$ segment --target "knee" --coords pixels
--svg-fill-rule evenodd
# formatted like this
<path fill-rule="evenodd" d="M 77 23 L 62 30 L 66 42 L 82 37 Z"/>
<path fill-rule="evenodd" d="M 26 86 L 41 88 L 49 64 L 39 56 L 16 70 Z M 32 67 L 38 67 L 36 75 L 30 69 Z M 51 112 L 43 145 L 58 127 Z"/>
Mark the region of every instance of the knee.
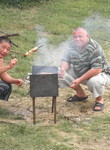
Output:
<path fill-rule="evenodd" d="M 87 82 L 87 85 L 89 89 L 94 88 L 96 88 L 100 86 L 100 83 L 98 79 L 94 77 L 90 78 Z"/>
<path fill-rule="evenodd" d="M 12 85 L 9 83 L 2 81 L 0 85 L 0 89 L 2 93 L 5 93 L 10 92 L 11 94 L 12 89 Z"/>

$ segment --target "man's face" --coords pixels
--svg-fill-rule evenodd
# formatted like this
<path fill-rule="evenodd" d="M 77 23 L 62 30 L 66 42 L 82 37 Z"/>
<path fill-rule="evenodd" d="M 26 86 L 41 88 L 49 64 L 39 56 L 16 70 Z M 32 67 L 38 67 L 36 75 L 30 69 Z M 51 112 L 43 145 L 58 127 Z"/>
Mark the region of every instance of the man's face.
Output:
<path fill-rule="evenodd" d="M 4 58 L 5 57 L 9 54 L 11 46 L 8 42 L 2 41 L 4 42 L 0 43 L 0 58 Z"/>
<path fill-rule="evenodd" d="M 75 43 L 78 47 L 84 47 L 88 41 L 88 34 L 84 31 L 80 29 L 80 30 L 75 31 L 73 34 L 74 39 Z"/>

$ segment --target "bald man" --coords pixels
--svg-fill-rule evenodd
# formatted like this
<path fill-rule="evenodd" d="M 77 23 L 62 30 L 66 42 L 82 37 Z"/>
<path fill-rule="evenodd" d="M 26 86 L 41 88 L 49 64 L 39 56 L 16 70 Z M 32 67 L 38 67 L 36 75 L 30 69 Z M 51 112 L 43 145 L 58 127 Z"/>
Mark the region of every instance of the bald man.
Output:
<path fill-rule="evenodd" d="M 104 102 L 103 98 L 104 90 L 106 86 L 110 85 L 110 67 L 107 62 L 105 56 L 105 55 L 100 45 L 94 40 L 90 38 L 87 32 L 84 28 L 80 27 L 78 27 L 73 33 L 73 42 L 72 40 L 68 48 L 64 53 L 64 54 L 61 60 L 61 64 L 60 68 L 61 68 L 59 75 L 64 79 L 66 79 L 65 72 L 67 72 L 70 68 L 71 66 L 72 70 L 72 74 L 73 80 L 71 78 L 71 84 L 69 80 L 69 82 L 70 84 L 65 83 L 65 85 L 68 84 L 66 85 L 72 88 L 72 89 L 76 91 L 76 95 L 72 96 L 67 99 L 68 102 L 73 102 L 86 101 L 88 98 L 88 96 L 82 88 L 80 84 L 84 84 L 87 85 L 88 89 L 92 94 L 93 98 L 95 98 L 95 104 L 93 108 L 94 111 L 102 111 L 104 108 Z"/>

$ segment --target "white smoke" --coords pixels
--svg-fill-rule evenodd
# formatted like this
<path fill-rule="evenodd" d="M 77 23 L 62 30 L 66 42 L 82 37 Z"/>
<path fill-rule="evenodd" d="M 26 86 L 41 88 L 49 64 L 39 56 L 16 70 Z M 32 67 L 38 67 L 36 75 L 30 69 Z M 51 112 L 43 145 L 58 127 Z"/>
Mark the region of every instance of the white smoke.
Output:
<path fill-rule="evenodd" d="M 62 56 L 64 51 L 67 47 L 69 43 L 70 39 L 70 38 L 63 42 L 58 46 L 56 47 L 53 45 L 49 43 L 49 39 L 48 35 L 49 36 L 46 32 L 42 26 L 38 26 L 36 30 L 39 38 L 38 37 L 38 41 L 35 43 L 40 46 L 40 45 L 44 45 L 37 51 L 37 54 L 34 59 L 33 63 L 35 64 L 33 65 L 41 66 L 45 65 L 46 66 L 59 66 L 61 61 Z"/>
<path fill-rule="evenodd" d="M 93 15 L 87 18 L 83 21 L 83 26 L 88 32 L 90 36 L 98 42 L 101 42 L 103 45 L 104 41 L 106 41 L 110 42 L 110 19 L 105 18 L 102 16 L 98 14 L 93 14 Z"/>
<path fill-rule="evenodd" d="M 64 51 L 68 46 L 69 43 L 72 37 L 72 35 L 70 35 L 70 37 L 63 42 L 57 47 L 49 43 L 49 35 L 45 30 L 43 26 L 38 26 L 36 29 L 36 31 L 38 35 L 38 39 L 36 43 L 37 46 L 43 45 L 37 52 L 37 54 L 34 59 L 33 62 L 34 65 L 41 66 L 45 65 L 46 66 L 59 66 L 60 64 L 61 59 Z M 89 33 L 90 37 L 97 41 L 103 48 L 103 49 L 107 49 L 110 48 L 110 19 L 105 18 L 98 14 L 94 14 L 91 16 L 86 18 L 82 23 L 82 27 L 84 27 L 87 31 Z"/>

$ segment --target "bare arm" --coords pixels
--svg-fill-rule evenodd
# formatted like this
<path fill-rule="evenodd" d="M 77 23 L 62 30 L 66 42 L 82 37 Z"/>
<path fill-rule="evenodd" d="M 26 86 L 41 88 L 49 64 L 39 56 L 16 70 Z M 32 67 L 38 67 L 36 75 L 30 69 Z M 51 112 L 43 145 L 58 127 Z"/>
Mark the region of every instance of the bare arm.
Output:
<path fill-rule="evenodd" d="M 6 73 L 2 73 L 1 78 L 2 80 L 9 83 L 14 84 L 21 86 L 23 84 L 23 80 L 21 79 L 16 79 L 12 77 L 7 73 L 5 72 Z"/>
<path fill-rule="evenodd" d="M 16 59 L 12 59 L 8 65 L 4 66 L 4 64 L 3 59 L 0 59 L 0 77 L 3 81 L 14 84 L 21 86 L 23 83 L 24 82 L 20 79 L 15 79 L 13 78 L 9 75 L 8 74 L 6 71 L 14 67 L 16 63 L 18 60 Z"/>
<path fill-rule="evenodd" d="M 4 66 L 4 64 L 3 59 L 0 59 L 0 74 L 1 74 L 14 67 L 16 63 L 18 60 L 16 59 L 12 59 L 8 65 Z"/>
<path fill-rule="evenodd" d="M 73 87 L 77 86 L 82 82 L 89 79 L 98 74 L 102 72 L 102 69 L 100 68 L 96 69 L 91 69 L 85 73 L 85 74 L 73 81 L 71 87 Z"/>
<path fill-rule="evenodd" d="M 65 62 L 61 62 L 59 73 L 59 77 L 64 77 L 65 72 L 70 68 L 70 67 L 69 63 Z"/>
<path fill-rule="evenodd" d="M 70 68 L 70 67 L 69 63 L 65 62 L 61 62 L 60 69 L 66 71 Z"/>
<path fill-rule="evenodd" d="M 96 75 L 102 72 L 102 69 L 100 68 L 96 69 L 91 69 L 85 73 L 85 74 L 80 77 L 80 82 L 87 80 Z"/>

